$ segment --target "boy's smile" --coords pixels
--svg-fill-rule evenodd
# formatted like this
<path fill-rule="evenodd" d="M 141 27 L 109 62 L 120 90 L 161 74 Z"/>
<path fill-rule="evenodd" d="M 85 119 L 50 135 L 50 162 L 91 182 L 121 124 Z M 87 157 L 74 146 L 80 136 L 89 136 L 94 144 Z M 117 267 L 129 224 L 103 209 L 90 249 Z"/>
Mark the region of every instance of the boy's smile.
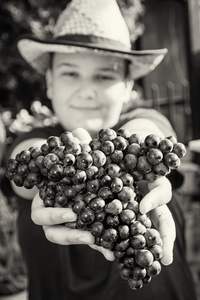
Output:
<path fill-rule="evenodd" d="M 125 76 L 125 61 L 120 59 L 112 60 L 109 56 L 85 53 L 66 54 L 62 53 L 56 53 L 53 60 L 52 69 L 47 71 L 47 96 L 51 99 L 54 110 L 60 120 L 63 127 L 68 130 L 73 130 L 78 127 L 82 127 L 89 131 L 91 134 L 104 127 L 113 127 L 118 121 L 124 102 L 129 100 L 132 85 Z"/>

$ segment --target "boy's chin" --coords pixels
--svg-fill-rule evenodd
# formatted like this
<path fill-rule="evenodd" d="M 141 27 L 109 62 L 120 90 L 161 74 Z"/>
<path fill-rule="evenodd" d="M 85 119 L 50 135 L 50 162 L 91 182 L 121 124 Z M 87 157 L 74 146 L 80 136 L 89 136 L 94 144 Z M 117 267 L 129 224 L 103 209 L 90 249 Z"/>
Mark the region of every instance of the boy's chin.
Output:
<path fill-rule="evenodd" d="M 87 120 L 85 124 L 85 128 L 88 132 L 92 134 L 92 133 L 96 133 L 100 131 L 99 130 L 103 128 L 104 126 L 105 128 L 104 123 L 102 119 L 90 119 L 88 120 Z"/>

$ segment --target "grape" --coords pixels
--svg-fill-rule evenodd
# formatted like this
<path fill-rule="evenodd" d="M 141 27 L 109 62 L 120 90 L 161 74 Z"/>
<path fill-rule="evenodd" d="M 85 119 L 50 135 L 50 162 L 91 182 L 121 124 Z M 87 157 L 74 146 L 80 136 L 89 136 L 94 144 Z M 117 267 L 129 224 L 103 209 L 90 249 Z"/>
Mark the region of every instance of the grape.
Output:
<path fill-rule="evenodd" d="M 130 144 L 135 143 L 139 144 L 140 145 L 144 140 L 143 136 L 142 135 L 133 133 L 133 134 L 130 135 L 129 140 Z"/>
<path fill-rule="evenodd" d="M 69 131 L 66 131 L 62 133 L 60 137 L 60 139 L 64 145 L 68 142 L 72 142 L 74 137 L 73 138 L 73 134 Z"/>
<path fill-rule="evenodd" d="M 64 151 L 65 147 L 63 146 L 59 146 L 55 148 L 51 151 L 51 152 L 57 155 L 60 160 L 63 160 L 65 155 Z"/>
<path fill-rule="evenodd" d="M 146 228 L 142 223 L 138 221 L 134 221 L 134 223 L 133 221 L 130 227 L 131 235 L 134 236 L 138 234 L 144 234 L 146 232 Z"/>
<path fill-rule="evenodd" d="M 128 186 L 132 186 L 134 182 L 134 179 L 132 175 L 128 173 L 124 173 L 124 174 L 120 176 L 121 181 L 122 179 L 123 185 Z"/>
<path fill-rule="evenodd" d="M 173 152 L 180 158 L 184 157 L 186 153 L 186 149 L 184 145 L 181 143 L 175 143 L 173 148 Z"/>
<path fill-rule="evenodd" d="M 121 225 L 118 227 L 119 235 L 122 239 L 124 239 L 128 238 L 130 234 L 130 230 L 128 225 Z"/>
<path fill-rule="evenodd" d="M 50 154 L 47 154 L 44 158 L 43 162 L 45 167 L 49 169 L 55 164 L 58 162 L 59 162 L 59 158 L 56 154 L 52 153 L 48 153 Z"/>
<path fill-rule="evenodd" d="M 123 261 L 125 266 L 129 268 L 134 268 L 135 262 L 135 261 L 134 257 L 125 256 Z"/>
<path fill-rule="evenodd" d="M 90 146 L 92 150 L 100 150 L 101 148 L 101 141 L 98 139 L 92 139 L 89 144 L 89 146 Z"/>
<path fill-rule="evenodd" d="M 62 145 L 62 143 L 59 137 L 55 136 L 51 136 L 47 138 L 47 143 L 49 147 L 49 148 L 54 149 Z"/>
<path fill-rule="evenodd" d="M 168 138 L 164 138 L 164 139 L 160 141 L 159 148 L 163 153 L 168 153 L 172 151 L 173 149 L 173 142 Z"/>
<path fill-rule="evenodd" d="M 110 188 L 108 187 L 104 187 L 104 186 L 100 188 L 98 192 L 98 196 L 107 201 L 110 200 L 114 199 L 113 198 L 113 194 Z"/>
<path fill-rule="evenodd" d="M 99 139 L 101 142 L 105 141 L 109 141 L 113 140 L 116 136 L 116 132 L 112 129 L 106 128 L 105 129 L 101 129 L 98 134 Z"/>
<path fill-rule="evenodd" d="M 23 150 L 19 155 L 19 162 L 24 163 L 28 163 L 30 161 L 31 157 L 31 152 L 28 150 Z"/>
<path fill-rule="evenodd" d="M 148 246 L 153 246 L 157 244 L 159 242 L 160 238 L 159 232 L 155 229 L 151 228 L 147 228 L 146 232 L 145 232 L 144 236 L 146 240 L 146 242 Z"/>
<path fill-rule="evenodd" d="M 115 146 L 115 149 L 118 150 L 124 151 L 128 146 L 128 142 L 125 138 L 121 136 L 118 136 L 112 140 Z"/>
<path fill-rule="evenodd" d="M 87 224 L 92 223 L 94 221 L 95 217 L 94 212 L 89 208 L 85 208 L 81 210 L 80 213 L 80 217 L 81 221 Z"/>
<path fill-rule="evenodd" d="M 133 270 L 133 278 L 137 280 L 141 280 L 142 279 L 146 276 L 147 272 L 146 269 L 138 266 L 136 266 Z"/>
<path fill-rule="evenodd" d="M 116 164 L 111 163 L 111 164 L 108 165 L 105 170 L 106 174 L 112 178 L 117 177 L 119 177 L 121 173 L 120 167 Z"/>
<path fill-rule="evenodd" d="M 117 131 L 117 135 L 120 136 L 121 136 L 128 140 L 130 136 L 130 134 L 129 130 L 122 128 L 121 128 Z"/>
<path fill-rule="evenodd" d="M 84 170 L 85 170 L 90 167 L 91 167 L 93 160 L 92 156 L 88 153 L 87 152 L 83 152 L 79 154 L 76 158 L 77 169 L 78 168 Z"/>
<path fill-rule="evenodd" d="M 147 275 L 151 277 L 155 277 L 156 276 L 160 273 L 161 269 L 161 266 L 159 262 L 157 261 L 153 261 L 152 265 L 151 266 L 147 268 Z"/>
<path fill-rule="evenodd" d="M 115 250 L 118 251 L 124 251 L 130 246 L 130 242 L 129 238 L 126 239 L 116 243 Z"/>
<path fill-rule="evenodd" d="M 98 197 L 97 197 L 95 198 L 94 198 L 90 201 L 89 206 L 95 213 L 99 213 L 99 212 L 103 211 L 103 210 L 105 206 L 105 202 L 102 198 Z"/>
<path fill-rule="evenodd" d="M 68 203 L 68 199 L 67 198 L 63 193 L 59 192 L 58 192 L 55 197 L 55 203 L 57 203 L 57 205 L 62 207 L 66 207 L 67 203 Z"/>
<path fill-rule="evenodd" d="M 19 163 L 16 159 L 11 158 L 11 160 L 10 158 L 7 165 L 7 169 L 12 173 L 13 173 L 17 172 L 17 168 Z"/>
<path fill-rule="evenodd" d="M 107 141 L 107 140 L 103 142 L 102 142 L 101 146 L 101 150 L 105 155 L 109 155 L 113 153 L 115 149 L 115 147 L 112 141 Z"/>
<path fill-rule="evenodd" d="M 121 191 L 117 194 L 119 201 L 120 199 L 123 203 L 127 203 L 133 199 L 134 199 L 135 195 L 135 194 L 132 188 L 125 186 L 124 186 Z"/>
<path fill-rule="evenodd" d="M 77 155 L 81 153 L 81 148 L 80 144 L 74 141 L 70 141 L 72 142 L 67 142 L 65 145 L 65 153 L 68 154 L 68 153 L 72 154 Z"/>
<path fill-rule="evenodd" d="M 104 227 L 102 223 L 103 222 L 97 221 L 93 223 L 92 222 L 90 229 L 92 234 L 96 237 L 101 237 L 102 235 L 103 229 L 104 231 Z"/>
<path fill-rule="evenodd" d="M 121 178 L 117 177 L 115 177 L 114 179 L 113 177 L 111 184 L 110 183 L 110 188 L 113 194 L 114 193 L 120 193 L 118 192 L 122 191 L 123 186 L 123 182 Z"/>
<path fill-rule="evenodd" d="M 156 148 L 158 147 L 161 140 L 162 139 L 158 136 L 154 134 L 152 134 L 148 135 L 146 138 L 145 136 L 144 143 L 147 148 Z"/>
<path fill-rule="evenodd" d="M 161 162 L 163 158 L 163 153 L 161 152 L 162 151 L 156 148 L 154 148 L 150 149 L 147 153 L 147 160 L 148 160 L 150 164 L 155 165 Z"/>
<path fill-rule="evenodd" d="M 136 262 L 138 265 L 144 268 L 151 266 L 154 260 L 153 254 L 148 250 L 146 249 L 142 249 L 137 251 L 135 256 Z"/>
<path fill-rule="evenodd" d="M 85 170 L 86 172 L 87 178 L 90 179 L 94 179 L 98 178 L 99 172 L 99 170 L 96 166 L 92 165 Z"/>
<path fill-rule="evenodd" d="M 48 155 L 46 154 L 50 153 L 51 149 L 48 144 L 49 143 L 44 143 L 41 147 L 41 148 L 43 155 Z"/>
<path fill-rule="evenodd" d="M 135 235 L 130 239 L 131 245 L 134 249 L 140 249 L 145 247 L 146 243 L 146 241 L 144 235 L 140 234 L 136 235 Z"/>
<path fill-rule="evenodd" d="M 141 146 L 137 143 L 133 143 L 129 145 L 127 151 L 127 153 L 132 154 L 136 155 L 134 156 L 139 156 L 141 148 Z"/>
<path fill-rule="evenodd" d="M 70 153 L 68 153 L 64 155 L 63 161 L 63 165 L 66 166 L 70 166 L 75 164 L 76 159 L 74 155 Z"/>
<path fill-rule="evenodd" d="M 79 214 L 82 209 L 87 207 L 86 206 L 86 205 L 84 201 L 82 200 L 78 200 L 74 201 L 74 202 L 72 206 L 72 209 L 74 213 Z"/>
<path fill-rule="evenodd" d="M 131 272 L 130 268 L 126 267 L 121 267 L 123 268 L 119 269 L 119 273 L 121 278 L 125 280 L 128 280 L 131 276 Z"/>
<path fill-rule="evenodd" d="M 129 225 L 135 220 L 136 216 L 134 212 L 132 210 L 128 209 L 124 209 L 120 214 L 120 219 L 123 224 L 125 224 Z"/>
<path fill-rule="evenodd" d="M 50 169 L 48 173 L 48 178 L 53 181 L 58 181 L 62 178 L 63 174 L 63 166 L 59 164 L 54 164 Z"/>
<path fill-rule="evenodd" d="M 148 160 L 146 156 L 140 156 L 139 158 L 138 156 L 137 167 L 137 171 L 138 171 L 143 174 L 147 174 L 147 173 L 151 172 L 152 168 L 152 166 L 150 162 Z"/>
<path fill-rule="evenodd" d="M 91 155 L 93 159 L 93 165 L 94 165 L 99 168 L 103 166 L 106 162 L 106 157 L 104 153 L 102 151 L 98 150 L 93 150 L 92 152 L 91 150 Z"/>
<path fill-rule="evenodd" d="M 175 153 L 169 152 L 171 153 L 167 153 L 164 157 L 164 162 L 166 165 L 168 167 L 172 169 L 177 169 L 180 165 L 180 159 L 176 153 Z"/>
<path fill-rule="evenodd" d="M 107 228 L 109 229 L 105 229 L 102 235 L 102 239 L 105 241 L 111 242 L 111 243 L 115 242 L 118 238 L 117 230 L 113 228 Z"/>
<path fill-rule="evenodd" d="M 117 164 L 121 162 L 123 158 L 124 157 L 123 152 L 122 150 L 115 150 L 111 153 L 110 158 L 112 162 Z"/>
<path fill-rule="evenodd" d="M 114 199 L 114 200 L 107 204 L 105 208 L 105 210 L 108 214 L 117 215 L 121 213 L 123 208 L 121 201 L 117 199 Z"/>
<path fill-rule="evenodd" d="M 18 173 L 17 174 L 13 174 L 13 175 L 12 179 L 15 184 L 19 187 L 22 187 L 23 185 L 23 180 L 24 182 L 23 176 Z"/>
<path fill-rule="evenodd" d="M 87 177 L 86 173 L 85 171 L 81 169 L 77 169 L 77 170 L 72 179 L 72 180 L 75 185 L 84 183 L 86 181 Z"/>
<path fill-rule="evenodd" d="M 171 170 L 179 167 L 181 158 L 185 155 L 185 147 L 182 143 L 178 143 L 176 137 L 170 136 L 162 139 L 154 133 L 144 137 L 136 133 L 131 134 L 125 129 L 119 129 L 116 133 L 113 129 L 105 128 L 99 131 L 97 138 L 91 139 L 89 143 L 82 142 L 69 131 L 63 132 L 59 137 L 51 135 L 41 147 L 32 147 L 19 153 L 13 158 L 8 161 L 6 175 L 15 185 L 29 189 L 35 186 L 39 189 L 39 195 L 45 207 L 63 207 L 72 209 L 77 216 L 76 221 L 65 225 L 72 229 L 76 228 L 89 231 L 94 235 L 96 245 L 112 250 L 116 259 L 120 277 L 134 290 L 140 289 L 161 271 L 160 261 L 163 254 L 163 243 L 158 231 L 152 227 L 151 219 L 145 214 L 139 213 L 139 204 L 143 197 L 139 189 L 140 181 L 154 182 L 157 178 L 167 175 Z"/>

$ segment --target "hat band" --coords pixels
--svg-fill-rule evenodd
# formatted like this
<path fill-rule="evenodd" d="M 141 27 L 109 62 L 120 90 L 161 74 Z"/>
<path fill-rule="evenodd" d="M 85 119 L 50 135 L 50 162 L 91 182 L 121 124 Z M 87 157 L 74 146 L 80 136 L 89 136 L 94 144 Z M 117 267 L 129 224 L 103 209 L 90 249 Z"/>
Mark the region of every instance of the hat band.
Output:
<path fill-rule="evenodd" d="M 107 38 L 94 36 L 95 35 L 79 35 L 75 34 L 77 35 L 67 35 L 59 36 L 55 39 L 61 41 L 68 44 L 75 45 L 82 47 L 89 47 L 94 48 L 96 47 L 101 49 L 102 48 L 110 50 L 121 51 L 130 51 L 130 46 L 129 48 L 127 47 L 122 43 L 118 41 Z"/>

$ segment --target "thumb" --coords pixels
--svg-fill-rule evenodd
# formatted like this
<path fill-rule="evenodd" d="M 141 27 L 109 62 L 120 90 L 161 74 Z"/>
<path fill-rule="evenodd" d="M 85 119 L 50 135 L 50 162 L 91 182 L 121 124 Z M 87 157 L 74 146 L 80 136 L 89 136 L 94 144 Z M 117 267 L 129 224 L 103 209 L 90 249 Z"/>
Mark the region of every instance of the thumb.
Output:
<path fill-rule="evenodd" d="M 91 137 L 90 135 L 85 129 L 81 128 L 76 128 L 76 129 L 72 131 L 73 136 L 77 138 L 82 142 L 89 143 L 91 141 Z"/>

